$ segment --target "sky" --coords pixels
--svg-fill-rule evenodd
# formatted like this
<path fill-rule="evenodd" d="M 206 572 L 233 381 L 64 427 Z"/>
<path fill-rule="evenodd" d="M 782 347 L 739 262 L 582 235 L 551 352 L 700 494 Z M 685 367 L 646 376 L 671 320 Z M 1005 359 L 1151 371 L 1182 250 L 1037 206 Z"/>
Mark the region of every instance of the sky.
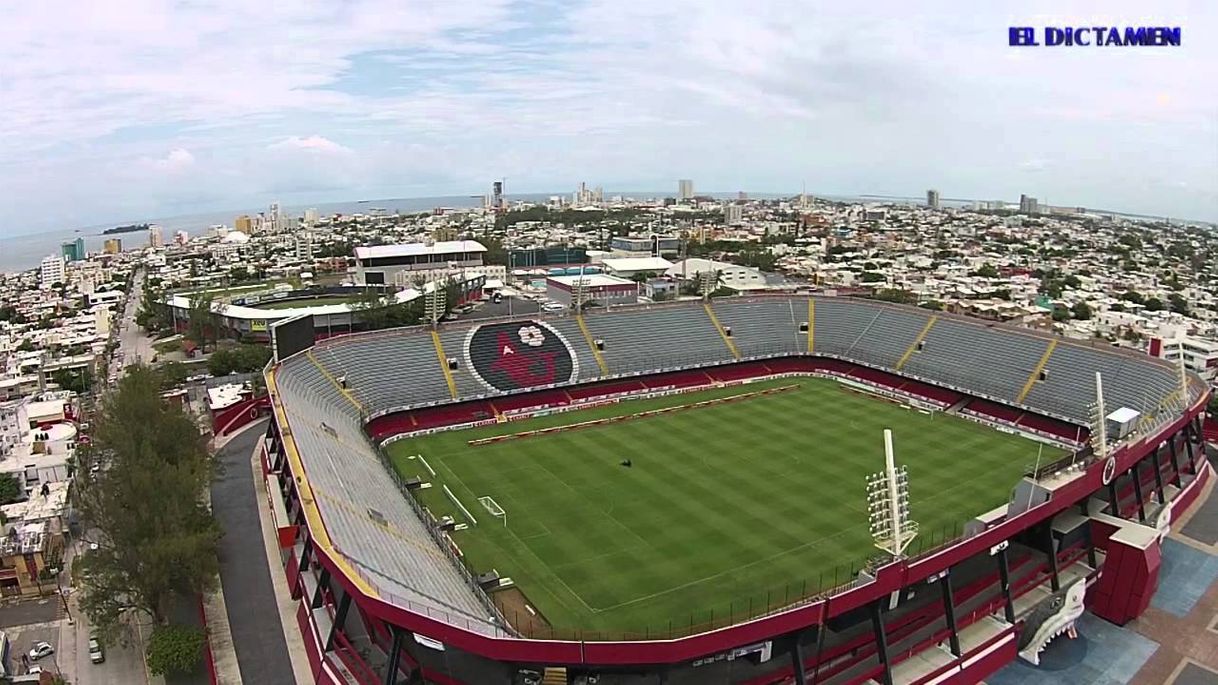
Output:
<path fill-rule="evenodd" d="M 362 0 L 273 3 L 222 0 L 82 2 L 0 0 L 0 235 L 267 205 L 275 199 L 289 206 L 345 200 L 480 194 L 501 177 L 510 193 L 572 191 L 581 180 L 607 189 L 676 191 L 677 178 L 690 178 L 703 191 L 919 195 L 934 187 L 946 197 L 1016 200 L 1024 192 L 1049 203 L 1216 221 L 1218 217 L 1218 2 L 872 2 L 649 0 Z M 1011 25 L 1166 25 L 1183 27 L 1180 48 L 1012 48 L 1006 36 Z"/>

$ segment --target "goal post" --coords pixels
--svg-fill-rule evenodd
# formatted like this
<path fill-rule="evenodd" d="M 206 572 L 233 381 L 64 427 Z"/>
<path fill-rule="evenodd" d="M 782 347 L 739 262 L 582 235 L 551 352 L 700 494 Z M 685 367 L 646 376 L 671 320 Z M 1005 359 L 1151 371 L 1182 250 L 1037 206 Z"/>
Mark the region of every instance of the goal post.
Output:
<path fill-rule="evenodd" d="M 484 496 L 477 499 L 492 516 L 502 519 L 506 528 L 507 523 L 506 512 L 491 496 Z"/>

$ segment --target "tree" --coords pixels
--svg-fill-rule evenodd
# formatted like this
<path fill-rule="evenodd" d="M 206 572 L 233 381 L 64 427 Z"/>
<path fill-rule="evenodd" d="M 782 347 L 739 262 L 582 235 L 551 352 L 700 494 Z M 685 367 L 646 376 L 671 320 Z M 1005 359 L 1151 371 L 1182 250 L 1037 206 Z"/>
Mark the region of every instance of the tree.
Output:
<path fill-rule="evenodd" d="M 136 323 L 146 331 L 153 332 L 169 326 L 169 322 L 166 315 L 168 306 L 163 302 L 164 294 L 150 279 L 143 290 L 140 305 L 136 315 Z"/>
<path fill-rule="evenodd" d="M 1164 303 L 1159 299 L 1155 297 L 1152 297 L 1145 300 L 1144 305 L 1147 311 L 1162 311 L 1165 307 Z"/>
<path fill-rule="evenodd" d="M 873 294 L 873 298 L 879 300 L 904 304 L 911 304 L 916 303 L 918 298 L 916 294 L 912 292 L 899 289 L 880 289 Z"/>
<path fill-rule="evenodd" d="M 0 473 L 0 505 L 9 504 L 19 501 L 25 498 L 25 493 L 18 479 L 12 473 Z"/>
<path fill-rule="evenodd" d="M 206 351 L 209 334 L 212 329 L 212 313 L 211 309 L 213 298 L 210 293 L 200 293 L 191 298 L 188 316 L 188 326 L 187 337 L 194 341 L 202 351 Z"/>
<path fill-rule="evenodd" d="M 1190 312 L 1187 300 L 1178 293 L 1172 292 L 1168 297 L 1168 301 L 1170 309 L 1172 312 L 1187 316 Z"/>
<path fill-rule="evenodd" d="M 978 270 L 974 272 L 974 276 L 986 278 L 995 278 L 999 277 L 999 273 L 996 267 L 988 263 L 984 263 Z"/>
<path fill-rule="evenodd" d="M 1109 310 L 1115 312 L 1126 312 L 1124 305 L 1119 302 L 1117 302 L 1110 305 Z"/>
<path fill-rule="evenodd" d="M 170 673 L 191 673 L 198 667 L 203 655 L 203 649 L 206 638 L 205 634 L 201 629 L 191 626 L 170 624 L 158 626 L 151 632 L 146 650 L 147 665 L 152 675 L 164 675 Z"/>
<path fill-rule="evenodd" d="M 1086 320 L 1090 319 L 1092 315 L 1092 311 L 1088 304 L 1082 300 L 1073 305 L 1071 312 L 1074 318 L 1080 320 Z"/>
<path fill-rule="evenodd" d="M 217 547 L 221 530 L 203 500 L 218 467 L 194 421 L 177 406 L 161 401 L 161 376 L 147 366 L 133 365 L 114 390 L 103 397 L 94 415 L 92 442 L 77 450 L 77 475 L 72 492 L 73 503 L 87 529 L 98 529 L 97 547 L 86 552 L 78 559 L 82 589 L 81 607 L 107 642 L 117 635 L 122 613 L 130 609 L 149 615 L 157 625 L 163 625 L 175 596 L 192 597 L 212 587 L 218 570 Z M 107 468 L 93 469 L 104 462 Z"/>
<path fill-rule="evenodd" d="M 22 352 L 30 352 L 36 349 L 34 345 L 30 339 L 26 338 L 21 342 L 16 349 Z"/>
<path fill-rule="evenodd" d="M 250 344 L 233 347 L 226 347 L 215 350 L 208 359 L 208 370 L 214 376 L 223 376 L 232 373 L 249 373 L 261 370 L 271 358 L 271 349 L 261 345 Z"/>
<path fill-rule="evenodd" d="M 936 311 L 941 311 L 945 308 L 942 302 L 937 300 L 929 300 L 918 305 L 925 309 Z"/>
<path fill-rule="evenodd" d="M 1145 301 L 1143 296 L 1138 292 L 1130 290 L 1121 295 L 1121 299 L 1136 304 L 1144 304 Z"/>
<path fill-rule="evenodd" d="M 1056 322 L 1064 322 L 1070 320 L 1071 316 L 1071 311 L 1063 307 L 1055 307 L 1052 313 L 1052 320 Z"/>
<path fill-rule="evenodd" d="M 182 384 L 189 375 L 189 371 L 185 364 L 175 361 L 170 361 L 162 364 L 159 368 L 159 372 L 161 379 L 161 387 L 165 390 L 173 389 Z"/>
<path fill-rule="evenodd" d="M 1078 289 L 1081 285 L 1081 280 L 1075 275 L 1071 274 L 1063 278 L 1062 281 L 1065 286 L 1071 289 Z"/>
<path fill-rule="evenodd" d="M 68 390 L 82 394 L 86 393 L 92 385 L 93 379 L 93 375 L 89 368 L 84 367 L 76 369 L 58 369 L 52 373 L 52 380 L 63 389 Z"/>

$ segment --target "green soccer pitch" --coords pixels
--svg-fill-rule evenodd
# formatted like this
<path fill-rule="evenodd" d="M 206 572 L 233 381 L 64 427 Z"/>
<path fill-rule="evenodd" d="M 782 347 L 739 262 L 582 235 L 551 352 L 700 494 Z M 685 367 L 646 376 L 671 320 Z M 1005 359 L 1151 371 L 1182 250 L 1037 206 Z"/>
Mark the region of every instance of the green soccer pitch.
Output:
<path fill-rule="evenodd" d="M 891 427 L 897 461 L 908 466 L 913 518 L 921 524 L 920 541 L 940 540 L 956 526 L 1003 503 L 1026 468 L 1037 460 L 1040 444 L 940 412 L 929 415 L 813 377 L 762 382 L 618 404 L 468 430 L 445 432 L 391 443 L 387 452 L 401 475 L 431 481 L 434 487 L 415 491 L 432 512 L 472 524 L 444 492 L 445 484 L 478 524 L 452 534 L 475 572 L 494 569 L 511 578 L 557 634 L 664 636 L 754 615 L 848 580 L 850 569 L 878 553 L 869 536 L 865 500 L 865 477 L 884 468 L 882 429 Z M 640 412 L 794 384 L 793 390 L 618 422 L 475 446 L 469 440 Z M 489 496 L 506 512 L 506 521 L 491 514 L 480 499 Z M 1046 464 L 1063 453 L 1046 445 L 1040 457 Z M 420 454 L 436 473 L 433 477 L 414 455 Z"/>

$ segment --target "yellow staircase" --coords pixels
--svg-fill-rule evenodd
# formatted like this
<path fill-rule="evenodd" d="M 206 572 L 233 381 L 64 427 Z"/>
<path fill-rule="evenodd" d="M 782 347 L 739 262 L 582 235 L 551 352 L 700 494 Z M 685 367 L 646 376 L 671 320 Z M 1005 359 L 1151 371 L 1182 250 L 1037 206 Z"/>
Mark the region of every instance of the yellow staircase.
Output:
<path fill-rule="evenodd" d="M 566 667 L 546 667 L 543 674 L 542 685 L 568 685 L 569 683 Z"/>

